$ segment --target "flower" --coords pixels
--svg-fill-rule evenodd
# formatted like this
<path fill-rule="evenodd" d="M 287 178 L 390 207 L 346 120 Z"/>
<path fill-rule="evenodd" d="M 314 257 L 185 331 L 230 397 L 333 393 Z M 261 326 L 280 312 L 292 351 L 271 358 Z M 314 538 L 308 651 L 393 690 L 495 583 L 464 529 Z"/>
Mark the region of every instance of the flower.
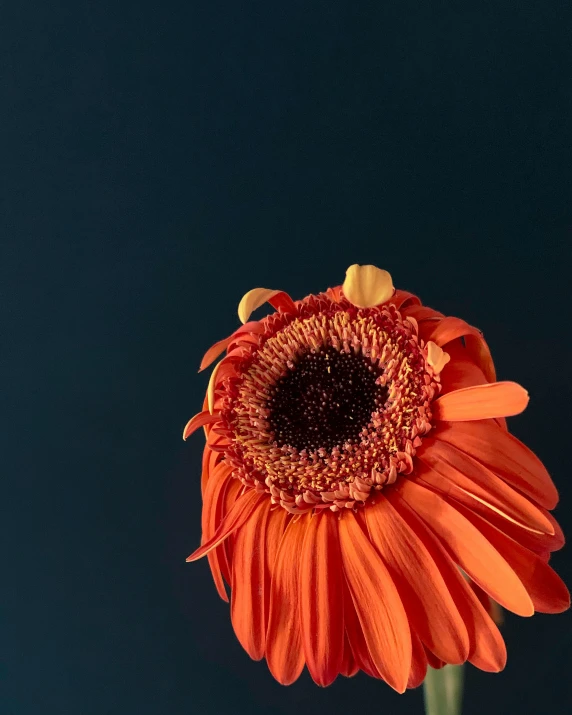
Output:
<path fill-rule="evenodd" d="M 184 438 L 203 425 L 206 436 L 202 474 L 202 545 L 186 560 L 193 561 L 207 554 L 218 593 L 228 602 L 224 581 L 231 587 L 231 621 L 240 642 L 253 659 L 265 658 L 274 677 L 285 685 L 297 680 L 305 664 L 317 685 L 328 685 L 340 674 L 351 677 L 360 669 L 402 692 L 423 682 L 427 668 L 469 662 L 486 671 L 501 671 L 506 661 L 505 644 L 493 619 L 496 603 L 521 616 L 560 612 L 569 607 L 569 591 L 547 563 L 551 552 L 562 547 L 564 536 L 550 513 L 559 498 L 545 467 L 529 449 L 507 431 L 505 417 L 524 411 L 529 394 L 514 382 L 497 382 L 489 349 L 481 333 L 463 321 L 423 306 L 417 296 L 393 288 L 390 274 L 373 266 L 349 267 L 344 284 L 296 302 L 286 292 L 259 288 L 249 291 L 238 305 L 242 327 L 207 350 L 200 369 L 205 369 L 226 350 L 211 376 L 203 409 L 185 425 Z M 257 321 L 249 316 L 266 301 L 277 311 Z"/>

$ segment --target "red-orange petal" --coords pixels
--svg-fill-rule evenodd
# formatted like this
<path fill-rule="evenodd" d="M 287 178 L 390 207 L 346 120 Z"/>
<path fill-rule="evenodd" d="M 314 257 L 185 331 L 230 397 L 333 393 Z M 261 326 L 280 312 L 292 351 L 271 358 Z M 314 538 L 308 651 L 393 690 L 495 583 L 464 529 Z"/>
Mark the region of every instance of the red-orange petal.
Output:
<path fill-rule="evenodd" d="M 411 631 L 412 643 L 412 664 L 407 685 L 408 688 L 417 688 L 424 680 L 426 675 L 428 663 L 426 653 L 423 645 L 420 639 L 414 631 Z"/>
<path fill-rule="evenodd" d="M 521 413 L 527 406 L 529 399 L 527 391 L 515 382 L 505 381 L 462 388 L 442 395 L 432 403 L 432 410 L 434 419 L 448 421 L 469 421 L 516 415 Z"/>
<path fill-rule="evenodd" d="M 481 333 L 478 330 L 459 318 L 453 317 L 445 317 L 440 320 L 436 321 L 425 322 L 421 329 L 421 337 L 427 342 L 431 341 L 435 342 L 438 346 L 442 347 L 451 341 L 470 334 L 475 335 L 480 337 Z"/>
<path fill-rule="evenodd" d="M 427 549 L 442 575 L 465 624 L 469 635 L 470 647 L 468 660 L 477 667 L 488 672 L 498 672 L 503 669 L 506 663 L 506 647 L 498 629 L 483 607 L 474 593 L 465 580 L 436 535 L 431 530 L 408 505 L 397 490 L 388 490 L 388 497 L 392 504 L 411 527 Z M 436 657 L 430 650 L 426 648 L 429 665 L 434 668 L 442 667 L 444 662 Z"/>
<path fill-rule="evenodd" d="M 355 676 L 359 670 L 359 668 L 355 660 L 347 635 L 344 636 L 344 652 L 342 662 L 340 669 L 340 674 L 349 678 Z"/>
<path fill-rule="evenodd" d="M 199 413 L 189 420 L 183 431 L 183 439 L 185 440 L 194 432 L 202 426 L 212 423 L 220 419 L 220 413 L 216 411 L 213 415 L 208 411 L 204 411 Z"/>
<path fill-rule="evenodd" d="M 306 663 L 311 676 L 318 685 L 327 686 L 333 682 L 341 670 L 344 646 L 343 591 L 343 576 L 339 543 L 337 515 L 328 510 L 312 517 L 306 529 L 306 534 L 300 556 L 300 599 L 302 640 Z"/>
<path fill-rule="evenodd" d="M 495 600 L 509 610 L 523 616 L 530 616 L 535 612 L 530 598 L 520 579 L 485 537 L 453 506 L 437 494 L 422 486 L 404 478 L 397 489 L 405 501 L 435 532 L 463 570 Z"/>
<path fill-rule="evenodd" d="M 431 650 L 441 659 L 447 662 L 460 664 L 466 660 L 469 650 L 468 635 L 464 624 L 435 563 L 423 544 L 387 499 L 381 495 L 377 495 L 375 504 L 364 510 L 372 541 L 385 562 L 401 596 L 412 627 Z"/>
<path fill-rule="evenodd" d="M 233 470 L 232 466 L 222 462 L 213 470 L 207 483 L 203 497 L 202 522 L 202 543 L 208 541 L 215 533 L 222 516 L 224 492 Z M 224 601 L 228 602 L 228 596 L 223 582 L 217 549 L 212 549 L 207 556 L 217 591 Z"/>
<path fill-rule="evenodd" d="M 185 560 L 188 562 L 195 561 L 204 556 L 210 551 L 220 544 L 245 523 L 251 516 L 263 500 L 269 498 L 266 494 L 257 492 L 252 489 L 250 489 L 236 501 L 221 523 L 213 537 L 203 544 Z"/>
<path fill-rule="evenodd" d="M 349 588 L 346 577 L 344 575 L 343 593 L 344 615 L 344 621 L 347 643 L 351 651 L 352 656 L 358 669 L 362 671 L 371 677 L 380 679 L 382 677 L 373 662 L 365 640 L 364 635 Z"/>
<path fill-rule="evenodd" d="M 483 421 L 479 422 L 458 422 L 439 425 L 434 438 L 448 442 L 479 461 L 509 484 L 547 509 L 554 509 L 558 500 L 558 493 L 545 467 L 535 454 L 517 439 L 492 422 Z"/>
<path fill-rule="evenodd" d="M 235 632 L 242 646 L 253 660 L 259 660 L 264 656 L 266 634 L 265 593 L 271 583 L 266 579 L 265 560 L 265 551 L 266 527 L 271 504 L 270 500 L 266 499 L 242 528 L 237 531 L 234 540 L 232 571 L 231 618 Z"/>
<path fill-rule="evenodd" d="M 527 590 L 530 596 L 536 611 L 544 613 L 562 613 L 570 607 L 570 595 L 566 586 L 552 568 L 539 557 L 503 533 L 475 514 L 459 506 L 458 508 L 484 535 L 509 564 L 518 576 Z"/>
<path fill-rule="evenodd" d="M 266 656 L 269 668 L 273 676 L 283 685 L 289 685 L 299 677 L 304 665 L 304 658 L 300 625 L 300 606 L 299 561 L 310 514 L 306 514 L 298 519 L 292 519 L 284 532 L 275 561 L 271 584 L 270 609 L 266 640 Z"/>
<path fill-rule="evenodd" d="M 339 522 L 341 551 L 344 570 L 352 598 L 372 660 L 384 680 L 398 692 L 405 692 L 411 667 L 412 647 L 408 620 L 402 603 L 396 588 L 387 570 L 376 551 L 362 530 L 354 514 L 345 512 Z"/>
<path fill-rule="evenodd" d="M 449 493 L 470 508 L 478 508 L 479 504 L 500 514 L 505 518 L 515 521 L 522 527 L 550 534 L 554 534 L 554 527 L 542 510 L 469 455 L 450 444 L 439 440 L 425 440 L 417 455 L 420 462 L 417 472 L 425 478 L 429 476 L 423 468 L 423 463 L 445 479 L 444 493 Z M 436 483 L 430 482 L 436 487 Z"/>
<path fill-rule="evenodd" d="M 200 364 L 199 373 L 211 365 L 214 361 L 227 347 L 233 339 L 232 335 L 215 343 L 207 350 Z"/>

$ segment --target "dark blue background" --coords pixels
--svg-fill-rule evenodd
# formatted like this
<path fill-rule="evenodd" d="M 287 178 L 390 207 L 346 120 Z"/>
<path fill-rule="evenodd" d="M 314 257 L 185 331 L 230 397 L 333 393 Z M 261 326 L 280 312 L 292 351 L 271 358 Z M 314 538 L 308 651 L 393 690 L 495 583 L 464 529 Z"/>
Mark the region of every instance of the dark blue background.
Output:
<path fill-rule="evenodd" d="M 285 288 L 296 298 L 341 282 L 349 263 L 374 263 L 391 271 L 398 286 L 418 293 L 427 304 L 469 320 L 484 330 L 494 352 L 500 378 L 521 381 L 531 392 L 530 408 L 510 425 L 545 461 L 562 494 L 557 516 L 571 535 L 572 486 L 569 455 L 572 396 L 570 317 L 572 208 L 572 8 L 568 1 L 359 2 L 119 1 L 72 0 L 51 3 L 17 0 L 0 9 L 1 162 L 2 458 L 5 556 L 2 563 L 4 680 L 0 709 L 3 715 L 206 715 L 422 712 L 421 690 L 398 696 L 383 684 L 361 675 L 321 691 L 305 676 L 289 689 L 274 683 L 264 663 L 251 662 L 232 634 L 227 605 L 218 600 L 205 562 L 188 565 L 183 561 L 199 542 L 201 435 L 184 444 L 179 437 L 186 420 L 199 409 L 208 377 L 195 373 L 205 348 L 237 327 L 236 306 L 243 292 L 256 285 Z M 507 617 L 508 667 L 500 676 L 468 669 L 466 713 L 566 713 L 572 706 L 572 616 Z M 572 586 L 572 558 L 566 549 L 553 558 L 558 571 Z"/>

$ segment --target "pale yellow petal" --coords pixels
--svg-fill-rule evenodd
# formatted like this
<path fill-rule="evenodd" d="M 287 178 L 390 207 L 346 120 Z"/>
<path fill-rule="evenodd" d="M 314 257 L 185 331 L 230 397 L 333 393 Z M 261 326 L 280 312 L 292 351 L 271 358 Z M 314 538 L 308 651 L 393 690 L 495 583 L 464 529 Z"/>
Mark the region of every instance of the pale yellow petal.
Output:
<path fill-rule="evenodd" d="M 432 341 L 427 342 L 427 363 L 432 367 L 435 374 L 439 374 L 445 366 L 450 360 L 450 355 Z"/>
<path fill-rule="evenodd" d="M 210 413 L 213 414 L 214 406 L 214 396 L 216 381 L 216 376 L 221 365 L 222 361 L 220 361 L 215 367 L 211 373 L 207 389 L 207 394 L 208 408 Z"/>
<path fill-rule="evenodd" d="M 254 288 L 246 293 L 241 300 L 238 307 L 238 312 L 239 318 L 243 324 L 247 322 L 252 312 L 276 295 L 282 291 L 263 288 Z"/>
<path fill-rule="evenodd" d="M 348 268 L 342 289 L 345 296 L 353 305 L 362 308 L 375 307 L 387 301 L 392 297 L 394 290 L 391 275 L 386 271 L 371 265 L 362 265 L 354 264 Z"/>

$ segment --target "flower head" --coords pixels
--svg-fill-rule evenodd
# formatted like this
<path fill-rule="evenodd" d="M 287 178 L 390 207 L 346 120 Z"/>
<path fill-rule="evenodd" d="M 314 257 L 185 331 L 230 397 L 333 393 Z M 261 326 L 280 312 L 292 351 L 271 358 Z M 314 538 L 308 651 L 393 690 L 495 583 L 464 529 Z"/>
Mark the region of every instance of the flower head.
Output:
<path fill-rule="evenodd" d="M 557 504 L 557 492 L 543 465 L 529 449 L 508 433 L 504 418 L 524 411 L 529 394 L 514 382 L 496 382 L 492 358 L 481 333 L 466 323 L 423 306 L 415 295 L 394 289 L 390 274 L 372 266 L 350 266 L 343 285 L 295 302 L 283 291 L 258 288 L 246 293 L 238 308 L 243 326 L 207 351 L 200 368 L 204 369 L 226 350 L 212 373 L 203 409 L 185 427 L 184 438 L 203 425 L 206 435 L 202 477 L 202 545 L 187 560 L 207 555 L 219 596 L 228 601 L 224 580 L 231 588 L 231 620 L 241 644 L 254 659 L 266 658 L 272 674 L 284 685 L 295 681 L 305 664 L 316 683 L 327 686 L 339 674 L 351 676 L 360 669 L 401 691 L 421 684 L 427 668 L 468 661 L 486 671 L 501 671 L 506 661 L 505 646 L 492 616 L 498 604 L 520 615 L 564 611 L 569 605 L 568 590 L 548 565 L 549 554 L 564 544 L 562 533 L 549 511 Z M 266 301 L 276 312 L 255 322 L 249 316 Z"/>

